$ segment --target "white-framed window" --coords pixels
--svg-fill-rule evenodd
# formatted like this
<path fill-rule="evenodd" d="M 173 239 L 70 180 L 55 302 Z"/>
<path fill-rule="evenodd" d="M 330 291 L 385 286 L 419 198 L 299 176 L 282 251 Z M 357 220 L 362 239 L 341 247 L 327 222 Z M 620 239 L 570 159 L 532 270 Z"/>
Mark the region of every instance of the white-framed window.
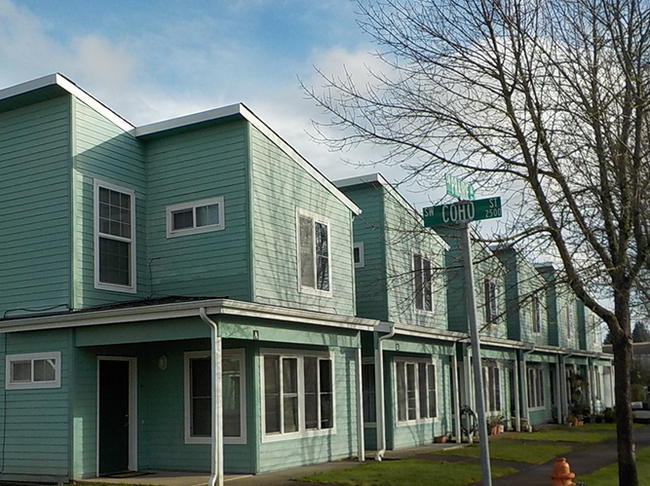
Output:
<path fill-rule="evenodd" d="M 568 339 L 572 339 L 573 335 L 573 307 L 571 302 L 569 303 L 568 303 L 565 309 L 566 326 L 567 336 Z"/>
<path fill-rule="evenodd" d="M 264 396 L 263 403 L 264 433 L 264 441 L 281 440 L 285 438 L 334 433 L 335 429 L 335 402 L 333 376 L 334 377 L 333 358 L 327 353 L 298 352 L 291 350 L 262 350 L 262 372 Z"/>
<path fill-rule="evenodd" d="M 487 411 L 488 412 L 501 412 L 501 399 L 500 376 L 500 371 L 497 365 L 489 364 L 487 365 L 483 365 L 482 369 L 483 375 L 483 386 Z"/>
<path fill-rule="evenodd" d="M 299 283 L 300 292 L 315 293 L 322 295 L 331 295 L 331 268 L 330 245 L 330 225 L 328 220 L 303 211 L 298 211 L 297 216 Z"/>
<path fill-rule="evenodd" d="M 434 420 L 437 416 L 436 379 L 436 366 L 429 360 L 415 360 L 396 358 L 395 360 L 397 419 L 398 424 L 426 420 Z"/>
<path fill-rule="evenodd" d="M 44 353 L 14 354 L 6 356 L 6 375 L 5 384 L 7 390 L 52 388 L 59 388 L 61 384 L 60 370 L 61 370 L 61 352 L 48 352 Z"/>
<path fill-rule="evenodd" d="M 186 235 L 197 234 L 221 230 L 225 230 L 225 222 L 224 199 L 222 196 L 186 203 L 171 205 L 166 207 L 167 223 L 167 238 Z"/>
<path fill-rule="evenodd" d="M 354 264 L 355 268 L 361 268 L 365 266 L 364 242 L 356 242 L 353 246 L 353 254 Z"/>
<path fill-rule="evenodd" d="M 136 265 L 135 236 L 135 194 L 133 190 L 95 180 L 94 185 L 94 217 L 95 239 L 95 288 L 106 290 L 136 293 L 135 269 Z"/>
<path fill-rule="evenodd" d="M 212 421 L 211 406 L 212 397 L 211 376 L 211 359 L 209 351 L 186 352 L 184 356 L 185 362 L 185 444 L 199 444 L 211 442 Z M 222 392 L 223 414 L 223 429 L 224 443 L 237 444 L 246 444 L 245 389 L 245 353 L 243 349 L 222 350 Z"/>
<path fill-rule="evenodd" d="M 433 312 L 432 277 L 432 269 L 430 260 L 426 257 L 414 252 L 413 257 L 414 283 L 415 303 L 416 310 L 427 312 Z"/>
<path fill-rule="evenodd" d="M 602 340 L 601 332 L 601 328 L 598 319 L 595 315 L 592 315 L 591 322 L 592 320 L 593 338 L 593 345 L 597 345 L 601 344 L 601 338 Z"/>
<path fill-rule="evenodd" d="M 528 407 L 531 409 L 539 409 L 544 408 L 545 404 L 544 383 L 544 377 L 543 368 L 540 366 L 528 366 Z"/>
<path fill-rule="evenodd" d="M 488 324 L 492 323 L 496 320 L 498 312 L 497 309 L 496 286 L 495 281 L 487 277 L 484 281 L 484 290 L 485 312 L 485 322 Z"/>
<path fill-rule="evenodd" d="M 542 329 L 542 308 L 538 292 L 532 295 L 531 300 L 532 327 L 532 332 L 537 334 L 541 333 Z"/>
<path fill-rule="evenodd" d="M 375 370 L 374 358 L 363 358 L 362 365 L 362 379 L 364 424 L 372 424 L 376 423 L 376 393 Z"/>

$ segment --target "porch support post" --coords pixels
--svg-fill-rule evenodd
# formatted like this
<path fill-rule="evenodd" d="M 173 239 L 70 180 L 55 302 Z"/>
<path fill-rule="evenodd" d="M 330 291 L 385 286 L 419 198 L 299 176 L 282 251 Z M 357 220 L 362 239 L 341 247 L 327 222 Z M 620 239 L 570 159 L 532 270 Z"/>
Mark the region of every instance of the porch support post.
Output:
<path fill-rule="evenodd" d="M 561 387 L 561 357 L 562 356 L 558 355 L 556 371 L 555 376 L 555 386 L 556 392 L 555 397 L 558 421 L 558 424 L 563 424 L 565 419 L 564 414 L 563 405 L 562 407 L 563 399 L 563 395 Z"/>
<path fill-rule="evenodd" d="M 356 390 L 358 399 L 357 400 L 357 416 L 358 452 L 358 458 L 359 462 L 364 462 L 365 460 L 364 420 L 364 410 L 363 389 L 362 376 L 363 370 L 362 353 L 361 346 L 356 351 L 357 371 Z M 359 334 L 359 347 L 361 344 L 361 339 Z"/>
<path fill-rule="evenodd" d="M 210 318 L 203 307 L 199 309 L 199 314 L 202 320 L 211 327 L 211 387 L 212 391 L 211 410 L 212 419 L 211 438 L 211 474 L 209 482 L 209 486 L 223 486 L 224 479 L 223 454 L 223 412 L 222 389 L 222 340 L 219 336 L 217 323 Z"/>
<path fill-rule="evenodd" d="M 461 443 L 462 439 L 462 435 L 460 425 L 460 416 L 459 393 L 460 393 L 458 371 L 457 348 L 455 345 L 451 357 L 452 379 L 452 392 L 454 416 L 454 426 L 456 443 Z"/>
<path fill-rule="evenodd" d="M 511 392 L 514 394 L 515 414 L 515 429 L 517 432 L 521 432 L 521 412 L 520 385 L 519 387 L 520 379 L 520 374 L 519 365 L 517 357 L 517 351 L 515 351 L 515 358 L 513 362 L 514 375 L 513 384 L 514 390 Z"/>

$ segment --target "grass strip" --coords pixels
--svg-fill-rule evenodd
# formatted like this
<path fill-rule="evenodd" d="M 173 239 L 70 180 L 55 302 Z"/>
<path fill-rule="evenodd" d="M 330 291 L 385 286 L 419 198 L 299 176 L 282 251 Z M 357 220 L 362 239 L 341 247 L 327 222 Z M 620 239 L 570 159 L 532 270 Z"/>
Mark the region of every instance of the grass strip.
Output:
<path fill-rule="evenodd" d="M 525 435 L 527 441 L 543 441 L 556 442 L 560 441 L 582 443 L 595 443 L 610 439 L 615 437 L 615 431 L 603 430 L 570 430 L 573 429 L 582 429 L 582 427 L 569 427 L 565 428 L 557 428 L 530 433 Z M 502 440 L 521 440 L 521 434 L 504 434 Z"/>
<path fill-rule="evenodd" d="M 574 482 L 583 482 L 589 486 L 610 486 L 618 484 L 618 464 L 614 463 L 604 467 L 588 475 L 583 475 L 574 479 Z M 639 486 L 650 486 L 650 446 L 640 450 L 636 453 L 637 467 L 639 482 Z"/>
<path fill-rule="evenodd" d="M 360 465 L 350 469 L 317 474 L 297 479 L 297 481 L 340 485 L 347 486 L 431 486 L 433 480 L 437 486 L 464 486 L 481 480 L 481 469 L 480 464 L 452 463 L 441 461 L 430 461 L 418 459 L 404 459 L 391 461 L 373 462 Z M 492 474 L 493 478 L 515 473 L 516 469 L 503 467 L 492 467 Z"/>
<path fill-rule="evenodd" d="M 491 459 L 520 462 L 534 464 L 543 464 L 557 457 L 562 457 L 571 450 L 571 446 L 562 444 L 538 442 L 527 440 L 496 440 L 490 442 L 489 449 Z M 480 457 L 480 449 L 478 444 L 472 444 L 471 446 L 443 451 L 434 453 L 447 455 L 478 458 Z"/>

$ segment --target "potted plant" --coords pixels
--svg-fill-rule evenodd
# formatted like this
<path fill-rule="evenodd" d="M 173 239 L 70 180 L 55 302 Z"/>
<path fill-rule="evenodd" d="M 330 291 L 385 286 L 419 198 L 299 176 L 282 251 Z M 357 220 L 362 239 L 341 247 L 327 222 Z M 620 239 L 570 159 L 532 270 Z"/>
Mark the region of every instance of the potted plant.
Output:
<path fill-rule="evenodd" d="M 435 436 L 434 439 L 435 443 L 446 443 L 448 438 L 448 436 L 446 435 L 438 435 L 440 436 Z"/>
<path fill-rule="evenodd" d="M 499 415 L 494 415 L 489 418 L 488 423 L 488 428 L 491 435 L 498 435 L 502 430 L 502 426 L 503 416 Z"/>

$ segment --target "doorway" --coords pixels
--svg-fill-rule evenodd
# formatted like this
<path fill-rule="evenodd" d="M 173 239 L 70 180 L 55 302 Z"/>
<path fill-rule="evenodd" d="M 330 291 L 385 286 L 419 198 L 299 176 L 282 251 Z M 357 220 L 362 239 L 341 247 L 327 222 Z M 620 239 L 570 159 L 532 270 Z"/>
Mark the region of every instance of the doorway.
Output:
<path fill-rule="evenodd" d="M 136 362 L 135 358 L 100 357 L 98 363 L 98 455 L 97 464 L 98 476 L 103 476 L 122 473 L 137 470 L 136 457 L 136 426 L 137 422 L 135 392 Z"/>

